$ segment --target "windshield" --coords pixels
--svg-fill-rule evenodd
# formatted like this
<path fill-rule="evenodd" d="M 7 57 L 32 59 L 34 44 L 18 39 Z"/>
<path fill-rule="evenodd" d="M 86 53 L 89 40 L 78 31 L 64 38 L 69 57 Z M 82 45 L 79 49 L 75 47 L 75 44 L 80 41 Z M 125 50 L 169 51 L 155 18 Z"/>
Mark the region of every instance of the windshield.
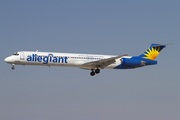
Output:
<path fill-rule="evenodd" d="M 12 55 L 14 55 L 18 56 L 19 54 L 17 52 Z"/>

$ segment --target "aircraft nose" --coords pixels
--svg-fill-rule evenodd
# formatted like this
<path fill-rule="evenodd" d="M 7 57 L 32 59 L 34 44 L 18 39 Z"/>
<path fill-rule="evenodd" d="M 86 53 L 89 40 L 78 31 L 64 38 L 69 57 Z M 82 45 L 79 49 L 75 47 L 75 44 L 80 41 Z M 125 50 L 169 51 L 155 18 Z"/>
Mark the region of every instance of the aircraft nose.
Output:
<path fill-rule="evenodd" d="M 13 60 L 9 57 L 8 57 L 3 60 L 7 63 L 13 62 L 11 61 Z"/>
<path fill-rule="evenodd" d="M 8 57 L 3 60 L 6 62 L 8 62 L 9 57 L 8 59 Z"/>

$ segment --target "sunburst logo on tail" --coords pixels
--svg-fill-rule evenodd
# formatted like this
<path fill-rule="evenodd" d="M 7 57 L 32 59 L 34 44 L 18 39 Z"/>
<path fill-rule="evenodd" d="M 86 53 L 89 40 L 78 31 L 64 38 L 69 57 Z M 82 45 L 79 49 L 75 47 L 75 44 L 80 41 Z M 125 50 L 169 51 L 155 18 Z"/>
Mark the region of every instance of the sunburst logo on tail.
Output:
<path fill-rule="evenodd" d="M 156 60 L 154 59 L 158 56 L 162 49 L 159 48 L 161 47 L 150 47 L 152 48 L 148 48 L 148 50 L 146 50 L 145 54 L 144 52 L 145 57 L 142 57 L 147 59 Z"/>

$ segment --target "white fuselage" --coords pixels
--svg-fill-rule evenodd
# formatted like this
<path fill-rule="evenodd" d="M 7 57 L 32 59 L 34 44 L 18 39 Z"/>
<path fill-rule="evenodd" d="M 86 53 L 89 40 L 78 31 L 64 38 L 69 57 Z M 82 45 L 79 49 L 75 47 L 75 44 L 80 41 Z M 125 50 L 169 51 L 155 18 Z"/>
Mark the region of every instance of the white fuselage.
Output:
<path fill-rule="evenodd" d="M 5 61 L 8 63 L 18 65 L 32 65 L 49 66 L 56 66 L 73 67 L 79 67 L 85 69 L 94 69 L 88 67 L 82 66 L 82 64 L 89 63 L 91 62 L 103 60 L 109 58 L 116 57 L 114 56 L 106 55 L 88 54 L 82 54 L 66 53 L 62 53 L 44 52 L 38 52 L 24 51 L 20 51 L 13 55 L 6 58 Z M 112 69 L 121 64 L 120 57 L 118 60 L 117 58 L 115 62 L 111 64 L 104 68 L 107 69 Z M 126 57 L 128 57 L 127 55 Z"/>

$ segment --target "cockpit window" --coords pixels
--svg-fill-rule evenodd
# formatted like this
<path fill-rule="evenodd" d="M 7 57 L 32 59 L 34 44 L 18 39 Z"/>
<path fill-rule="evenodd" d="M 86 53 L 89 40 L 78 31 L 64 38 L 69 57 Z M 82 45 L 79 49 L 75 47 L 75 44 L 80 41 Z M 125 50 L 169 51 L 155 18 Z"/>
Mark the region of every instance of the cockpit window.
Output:
<path fill-rule="evenodd" d="M 18 56 L 19 54 L 17 52 L 12 55 L 14 55 Z"/>

